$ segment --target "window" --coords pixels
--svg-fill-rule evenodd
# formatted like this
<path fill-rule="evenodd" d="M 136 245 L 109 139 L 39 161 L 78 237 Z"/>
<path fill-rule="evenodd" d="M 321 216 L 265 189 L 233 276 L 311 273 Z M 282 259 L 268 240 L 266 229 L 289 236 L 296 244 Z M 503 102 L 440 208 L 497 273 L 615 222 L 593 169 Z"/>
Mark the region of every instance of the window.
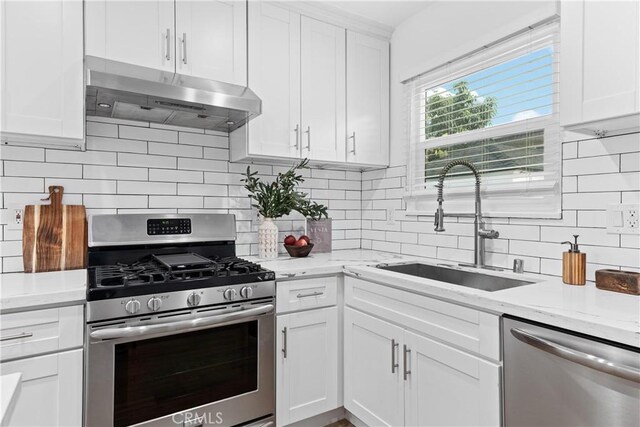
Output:
<path fill-rule="evenodd" d="M 417 213 L 431 213 L 435 208 L 435 184 L 442 167 L 455 158 L 473 162 L 481 172 L 484 214 L 488 216 L 560 217 L 560 169 L 561 155 L 558 119 L 558 24 L 554 22 L 524 32 L 419 76 L 406 82 L 410 110 L 410 158 L 408 172 L 408 210 Z M 471 172 L 462 166 L 450 170 L 445 183 L 446 211 L 471 211 L 474 187 Z"/>

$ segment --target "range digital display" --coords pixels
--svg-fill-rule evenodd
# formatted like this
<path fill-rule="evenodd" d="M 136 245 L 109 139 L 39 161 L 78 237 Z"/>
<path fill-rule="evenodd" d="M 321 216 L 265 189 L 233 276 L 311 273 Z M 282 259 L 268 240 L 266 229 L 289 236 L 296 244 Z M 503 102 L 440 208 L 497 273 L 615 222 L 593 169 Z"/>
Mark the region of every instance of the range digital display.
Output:
<path fill-rule="evenodd" d="M 168 235 L 191 234 L 191 220 L 188 218 L 174 218 L 170 219 L 147 219 L 147 235 Z"/>

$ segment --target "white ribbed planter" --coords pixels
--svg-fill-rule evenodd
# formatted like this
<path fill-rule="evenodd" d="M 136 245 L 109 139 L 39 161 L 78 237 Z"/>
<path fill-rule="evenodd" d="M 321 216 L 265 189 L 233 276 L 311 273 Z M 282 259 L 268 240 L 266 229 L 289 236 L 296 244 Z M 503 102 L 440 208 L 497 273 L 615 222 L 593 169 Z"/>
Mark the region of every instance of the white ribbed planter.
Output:
<path fill-rule="evenodd" d="M 278 226 L 274 223 L 272 218 L 264 218 L 258 230 L 258 254 L 261 259 L 273 259 L 278 257 Z"/>

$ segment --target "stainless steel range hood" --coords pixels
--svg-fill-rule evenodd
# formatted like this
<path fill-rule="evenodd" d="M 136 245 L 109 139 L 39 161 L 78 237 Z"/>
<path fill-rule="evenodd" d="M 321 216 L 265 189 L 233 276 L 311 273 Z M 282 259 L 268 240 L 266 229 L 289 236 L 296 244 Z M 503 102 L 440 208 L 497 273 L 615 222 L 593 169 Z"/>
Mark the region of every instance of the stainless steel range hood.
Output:
<path fill-rule="evenodd" d="M 261 113 L 261 100 L 247 87 L 168 72 L 90 56 L 85 56 L 86 76 L 86 115 L 91 116 L 100 116 L 214 130 L 228 133 L 242 126 Z"/>

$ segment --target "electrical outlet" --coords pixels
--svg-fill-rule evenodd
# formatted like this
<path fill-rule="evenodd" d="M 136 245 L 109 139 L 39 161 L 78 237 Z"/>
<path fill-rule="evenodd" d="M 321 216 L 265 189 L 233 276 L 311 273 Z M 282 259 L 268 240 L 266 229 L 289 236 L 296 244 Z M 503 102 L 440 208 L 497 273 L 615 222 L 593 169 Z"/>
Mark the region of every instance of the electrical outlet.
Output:
<path fill-rule="evenodd" d="M 607 209 L 607 232 L 611 234 L 640 234 L 640 205 L 628 204 L 621 204 L 617 205 L 609 205 Z"/>
<path fill-rule="evenodd" d="M 395 210 L 392 208 L 387 208 L 387 216 L 386 214 L 387 220 L 387 225 L 395 225 Z"/>
<path fill-rule="evenodd" d="M 22 229 L 23 225 L 24 217 L 24 206 L 17 206 L 8 206 L 6 210 L 4 221 L 7 225 L 7 229 L 11 230 L 15 230 Z"/>

